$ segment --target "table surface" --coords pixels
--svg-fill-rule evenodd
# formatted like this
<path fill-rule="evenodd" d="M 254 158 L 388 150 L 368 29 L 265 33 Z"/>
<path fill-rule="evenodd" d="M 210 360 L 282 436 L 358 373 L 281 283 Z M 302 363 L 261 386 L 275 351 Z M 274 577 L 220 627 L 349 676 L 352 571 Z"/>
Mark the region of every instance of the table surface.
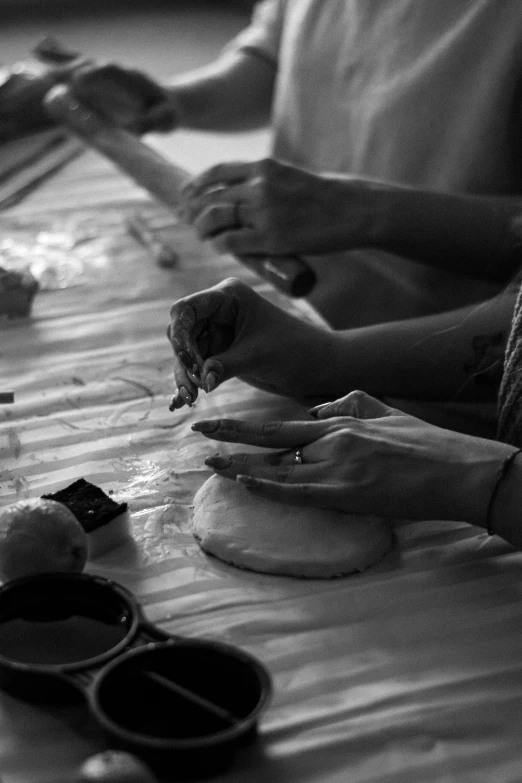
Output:
<path fill-rule="evenodd" d="M 221 416 L 291 417 L 304 415 L 303 408 L 233 381 L 175 414 L 167 411 L 172 383 L 171 352 L 164 333 L 172 300 L 234 274 L 256 285 L 263 294 L 305 318 L 311 311 L 281 297 L 229 258 L 218 258 L 179 224 L 170 229 L 181 259 L 177 269 L 161 270 L 125 231 L 125 217 L 137 207 L 158 214 L 140 191 L 93 153 L 86 153 L 14 209 L 0 216 L 1 235 L 22 242 L 46 235 L 81 238 L 72 253 L 74 286 L 39 293 L 29 320 L 0 323 L 1 388 L 15 389 L 16 404 L 0 407 L 0 505 L 54 491 L 83 476 L 130 505 L 133 541 L 87 564 L 87 572 L 116 580 L 137 595 L 148 618 L 164 630 L 192 638 L 209 638 L 237 645 L 254 654 L 268 667 L 274 683 L 274 697 L 261 718 L 258 741 L 238 752 L 231 767 L 212 780 L 227 782 L 344 783 L 518 783 L 522 778 L 522 555 L 495 537 L 460 522 L 395 522 L 395 548 L 382 562 L 362 575 L 327 581 L 272 577 L 235 569 L 203 554 L 189 532 L 192 498 L 209 474 L 202 461 L 212 447 L 189 428 L 194 419 Z M 3 783 L 67 780 L 76 764 L 107 746 L 85 708 L 47 708 L 0 693 L 0 777 Z"/>

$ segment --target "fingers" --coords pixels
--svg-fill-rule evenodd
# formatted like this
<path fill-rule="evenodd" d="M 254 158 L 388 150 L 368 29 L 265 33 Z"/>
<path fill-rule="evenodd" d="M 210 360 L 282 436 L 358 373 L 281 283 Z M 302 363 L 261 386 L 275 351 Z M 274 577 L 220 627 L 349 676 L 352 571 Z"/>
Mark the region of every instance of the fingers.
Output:
<path fill-rule="evenodd" d="M 308 411 L 313 416 L 319 420 L 323 420 L 334 417 L 347 416 L 360 419 L 367 419 L 380 418 L 395 415 L 405 415 L 400 411 L 392 408 L 385 403 L 359 390 L 354 390 L 344 397 L 337 400 L 314 407 Z"/>
<path fill-rule="evenodd" d="M 239 210 L 239 206 L 236 202 L 215 203 L 199 212 L 193 205 L 183 213 L 183 219 L 193 223 L 193 226 L 199 239 L 205 240 L 225 230 L 232 230 L 240 225 Z"/>
<path fill-rule="evenodd" d="M 175 302 L 170 310 L 171 320 L 171 333 L 175 322 L 180 320 L 187 306 L 191 308 L 193 315 L 187 313 L 189 319 L 184 323 L 189 330 L 194 328 L 195 323 L 218 317 L 220 321 L 227 322 L 233 325 L 238 311 L 239 299 L 253 293 L 248 286 L 233 278 L 228 278 L 215 286 L 204 290 Z M 194 318 L 194 322 L 190 323 L 190 318 Z"/>
<path fill-rule="evenodd" d="M 192 330 L 196 322 L 196 317 L 193 309 L 187 302 L 180 306 L 177 316 L 167 327 L 167 336 L 173 348 L 175 356 L 174 369 L 174 377 L 176 386 L 174 394 L 168 407 L 171 411 L 187 405 L 190 407 L 197 398 L 198 390 L 201 386 L 201 380 L 200 369 L 204 363 L 198 351 L 197 346 L 192 336 Z"/>
<path fill-rule="evenodd" d="M 199 388 L 210 393 L 226 379 L 224 364 L 214 356 L 205 360 L 198 344 L 198 336 L 201 336 L 201 323 L 221 309 L 225 299 L 223 291 L 211 289 L 175 303 L 171 309 L 171 321 L 167 328 L 167 336 L 173 348 L 175 357 L 174 366 L 175 391 L 169 405 L 171 411 L 187 405 L 191 406 L 197 398 Z"/>
<path fill-rule="evenodd" d="M 253 170 L 254 164 L 250 162 L 232 162 L 219 164 L 208 169 L 198 176 L 193 179 L 185 187 L 182 192 L 183 198 L 187 201 L 191 199 L 198 198 L 202 193 L 210 188 L 215 188 L 221 186 L 229 186 L 243 182 L 250 177 Z"/>
<path fill-rule="evenodd" d="M 307 483 L 311 481 L 317 473 L 317 466 L 310 464 L 287 464 L 286 459 L 291 455 L 279 456 L 278 461 L 273 457 L 275 464 L 270 464 L 265 456 L 264 463 L 261 459 L 253 460 L 253 455 L 236 455 L 230 456 L 213 456 L 206 459 L 205 464 L 217 474 L 234 481 L 240 475 L 246 475 L 252 479 L 258 479 L 284 483 L 292 483 L 296 482 Z M 250 456 L 249 462 L 244 458 Z"/>
<path fill-rule="evenodd" d="M 88 62 L 84 65 L 76 68 L 69 81 L 75 96 L 79 101 L 99 112 L 117 124 L 122 125 L 136 132 L 141 133 L 155 129 L 169 129 L 175 126 L 175 117 L 170 106 L 166 90 L 146 74 L 138 70 L 129 69 L 110 63 L 102 65 Z"/>
<path fill-rule="evenodd" d="M 261 302 L 266 307 L 264 300 L 248 286 L 230 277 L 214 287 L 177 301 L 171 308 L 171 321 L 167 329 L 167 336 L 174 350 L 174 373 L 179 392 L 170 404 L 173 409 L 196 399 L 198 387 L 209 393 L 234 375 L 246 374 L 259 359 L 259 349 L 256 332 L 253 339 L 249 336 L 247 323 L 250 318 L 254 318 Z M 183 397 L 181 386 L 190 394 Z"/>
<path fill-rule="evenodd" d="M 171 321 L 167 330 L 167 336 L 177 354 L 181 351 L 185 351 L 201 372 L 205 357 L 225 350 L 232 341 L 241 318 L 243 309 L 249 307 L 256 296 L 248 286 L 232 278 L 229 278 L 215 286 L 175 302 L 170 311 Z"/>
<path fill-rule="evenodd" d="M 241 222 L 248 222 L 248 212 L 245 207 L 249 202 L 251 193 L 249 185 L 233 185 L 229 187 L 216 187 L 209 189 L 190 197 L 186 197 L 185 194 L 190 186 L 190 182 L 183 190 L 183 198 L 179 210 L 180 215 L 187 223 L 193 223 L 197 227 L 196 220 L 202 216 L 208 209 L 219 208 L 223 211 L 224 226 L 228 227 L 237 225 Z M 237 212 L 240 204 L 241 214 Z"/>
<path fill-rule="evenodd" d="M 255 229 L 249 228 L 242 228 L 238 230 L 224 231 L 213 237 L 212 245 L 218 254 L 232 254 L 240 261 L 247 263 L 249 258 L 251 262 L 260 263 L 269 252 L 264 250 L 266 242 L 263 233 Z"/>
<path fill-rule="evenodd" d="M 201 371 L 201 380 L 202 388 L 208 393 L 214 391 L 227 377 L 223 363 L 215 357 L 206 360 Z"/>
<path fill-rule="evenodd" d="M 198 390 L 203 389 L 207 394 L 216 389 L 225 379 L 225 372 L 222 363 L 214 358 L 205 362 L 200 374 L 195 364 L 190 370 L 190 357 L 185 351 L 181 351 L 175 355 L 174 376 L 176 387 L 169 405 L 171 411 L 187 405 L 191 407 L 198 397 Z"/>
<path fill-rule="evenodd" d="M 256 495 L 282 503 L 300 506 L 312 506 L 322 508 L 339 508 L 339 489 L 334 485 L 328 485 L 302 482 L 284 483 L 268 479 L 253 477 L 249 475 L 239 474 L 236 480 L 250 492 Z"/>
<path fill-rule="evenodd" d="M 331 423 L 310 421 L 294 422 L 270 421 L 262 423 L 258 423 L 229 419 L 220 419 L 216 420 L 203 420 L 192 424 L 192 430 L 201 433 L 210 439 L 225 442 L 240 443 L 271 448 L 283 448 L 290 449 L 312 443 L 331 430 Z"/>
<path fill-rule="evenodd" d="M 266 232 L 256 227 L 258 219 L 252 201 L 255 197 L 252 192 L 243 188 L 231 188 L 215 190 L 185 204 L 182 210 L 182 218 L 192 224 L 198 237 L 203 241 L 212 239 L 215 249 L 220 253 L 231 253 L 238 256 L 267 254 L 269 250 L 266 240 Z"/>
<path fill-rule="evenodd" d="M 168 328 L 168 337 L 175 352 L 178 356 L 183 355 L 184 361 L 181 363 L 192 370 L 196 369 L 200 370 L 203 364 L 203 360 L 199 353 L 197 343 L 194 337 L 194 329 L 197 319 L 195 311 L 191 304 L 186 301 L 181 301 L 178 305 L 173 307 L 171 311 L 172 320 Z"/>

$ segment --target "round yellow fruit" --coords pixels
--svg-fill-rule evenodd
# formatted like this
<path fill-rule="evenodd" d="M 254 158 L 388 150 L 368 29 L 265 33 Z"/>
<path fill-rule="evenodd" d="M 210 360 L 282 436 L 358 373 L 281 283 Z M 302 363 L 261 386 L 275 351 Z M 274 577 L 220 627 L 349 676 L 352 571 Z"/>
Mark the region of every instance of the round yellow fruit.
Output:
<path fill-rule="evenodd" d="M 33 500 L 23 500 L 4 508 L 0 512 L 0 579 L 5 581 L 25 576 L 51 572 L 82 572 L 88 557 L 88 536 L 74 514 L 64 505 L 55 501 L 38 498 Z"/>
<path fill-rule="evenodd" d="M 109 750 L 90 757 L 83 763 L 79 771 L 79 775 L 74 783 L 157 783 L 157 779 L 146 764 L 134 755 L 123 751 Z"/>

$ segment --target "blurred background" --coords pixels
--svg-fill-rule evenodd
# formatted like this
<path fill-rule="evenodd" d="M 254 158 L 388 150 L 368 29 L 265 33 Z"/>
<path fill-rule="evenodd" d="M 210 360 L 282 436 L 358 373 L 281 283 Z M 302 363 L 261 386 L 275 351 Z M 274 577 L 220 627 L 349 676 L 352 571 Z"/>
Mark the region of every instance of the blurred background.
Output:
<path fill-rule="evenodd" d="M 211 61 L 228 41 L 248 23 L 255 0 L 0 0 L 0 65 L 9 66 L 31 57 L 31 50 L 46 34 L 58 37 L 68 47 L 105 60 L 111 60 L 142 69 L 156 78 L 165 79 Z M 269 140 L 267 131 L 234 134 L 213 134 L 182 131 L 165 136 L 155 135 L 149 138 L 151 144 L 191 171 L 197 172 L 221 160 L 255 159 L 265 154 Z"/>

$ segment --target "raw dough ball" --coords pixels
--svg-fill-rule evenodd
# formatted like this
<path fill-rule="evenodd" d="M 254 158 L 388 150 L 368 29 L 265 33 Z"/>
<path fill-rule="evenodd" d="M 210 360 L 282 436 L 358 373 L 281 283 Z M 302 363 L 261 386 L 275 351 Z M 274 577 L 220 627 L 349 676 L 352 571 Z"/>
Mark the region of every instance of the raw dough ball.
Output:
<path fill-rule="evenodd" d="M 192 532 L 203 550 L 234 566 L 265 573 L 314 578 L 331 578 L 362 571 L 380 560 L 392 547 L 392 529 L 389 520 L 372 517 L 347 514 L 342 512 L 281 504 L 253 495 L 239 483 L 214 475 L 206 481 L 195 496 Z"/>
<path fill-rule="evenodd" d="M 35 574 L 49 572 L 82 572 L 87 559 L 88 551 L 87 535 L 73 513 L 64 505 L 58 502 L 38 498 L 31 500 L 22 500 L 0 510 L 0 579 L 5 581 Z"/>

